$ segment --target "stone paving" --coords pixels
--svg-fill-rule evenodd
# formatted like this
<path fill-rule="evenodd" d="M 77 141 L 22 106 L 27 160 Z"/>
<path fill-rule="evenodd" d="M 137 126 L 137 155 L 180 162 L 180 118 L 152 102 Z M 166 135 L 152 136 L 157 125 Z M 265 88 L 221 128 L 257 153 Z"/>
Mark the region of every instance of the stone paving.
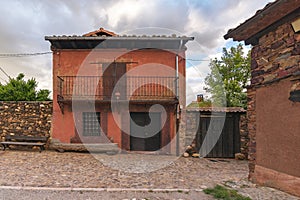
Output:
<path fill-rule="evenodd" d="M 75 153 L 69 152 L 61 153 L 50 151 L 44 151 L 41 153 L 34 151 L 16 151 L 10 150 L 0 153 L 0 186 L 48 187 L 57 188 L 110 188 L 149 189 L 179 189 L 177 190 L 188 189 L 192 192 L 199 192 L 208 187 L 212 187 L 217 184 L 224 184 L 237 190 L 241 193 L 254 199 L 299 199 L 277 190 L 265 187 L 259 187 L 247 181 L 248 170 L 247 161 L 238 161 L 230 159 L 220 159 L 178 158 L 171 156 L 136 154 L 123 154 L 111 155 L 101 154 Z"/>
<path fill-rule="evenodd" d="M 14 200 L 18 199 L 25 200 L 38 200 L 42 199 L 47 200 L 216 200 L 211 196 L 207 195 L 202 192 L 191 191 L 186 193 L 187 192 L 146 192 L 126 191 L 110 192 L 106 191 L 96 192 L 91 191 L 87 192 L 77 191 L 59 191 L 51 190 L 53 191 L 37 190 L 11 190 L 13 189 L 5 190 L 0 190 L 0 199 L 7 200 Z"/>

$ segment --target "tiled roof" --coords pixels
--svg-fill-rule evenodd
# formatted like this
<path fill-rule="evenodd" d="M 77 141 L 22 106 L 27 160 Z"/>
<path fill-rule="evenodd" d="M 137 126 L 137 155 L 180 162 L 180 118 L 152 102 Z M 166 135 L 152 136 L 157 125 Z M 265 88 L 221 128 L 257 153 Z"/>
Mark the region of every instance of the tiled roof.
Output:
<path fill-rule="evenodd" d="M 235 28 L 234 29 L 230 29 L 224 37 L 226 39 L 233 38 L 234 41 L 245 41 L 246 44 L 250 44 L 255 45 L 257 42 L 258 37 L 259 39 L 259 34 L 262 34 L 262 31 L 269 27 L 278 21 L 290 14 L 294 12 L 299 13 L 300 5 L 300 0 L 276 0 L 275 2 L 269 3 L 262 9 L 257 11 L 254 16 L 253 16 Z"/>
<path fill-rule="evenodd" d="M 242 112 L 242 113 L 247 111 L 243 108 L 239 107 L 190 107 L 192 108 L 187 108 L 187 111 L 192 111 L 209 112 Z"/>
<path fill-rule="evenodd" d="M 129 40 L 135 39 L 144 40 L 142 39 L 151 40 L 165 40 L 163 39 L 171 40 L 184 39 L 188 40 L 192 40 L 195 38 L 193 37 L 188 37 L 184 35 L 182 36 L 177 36 L 176 34 L 168 35 L 133 35 L 135 34 L 129 35 L 125 35 L 127 34 L 120 35 L 115 33 L 111 31 L 109 31 L 101 27 L 97 30 L 81 35 L 64 35 L 56 36 L 57 35 L 50 36 L 45 36 L 46 40 L 47 39 L 51 38 L 52 39 L 56 38 L 62 40 L 67 39 L 65 40 L 72 39 L 84 39 L 88 40 L 93 39 L 93 38 L 97 40 L 100 39 L 108 39 L 117 40 L 122 39 L 120 40 L 127 39 L 131 39 Z"/>
<path fill-rule="evenodd" d="M 101 27 L 102 28 L 100 28 L 97 30 L 84 34 L 83 37 L 93 37 L 97 36 L 95 37 L 100 36 L 111 36 L 109 37 L 113 36 L 117 36 L 117 34 L 113 32 L 106 30 L 105 29 Z"/>
<path fill-rule="evenodd" d="M 117 35 L 110 37 L 105 36 L 107 35 L 94 36 L 90 36 L 70 35 L 64 35 L 56 36 L 58 35 L 54 35 L 50 36 L 45 36 L 46 41 L 47 40 L 51 39 L 62 40 L 181 40 L 179 39 L 188 40 L 194 40 L 194 37 L 181 36 L 171 35 L 168 36 L 164 35 L 151 35 L 153 36 L 147 35 Z"/>
<path fill-rule="evenodd" d="M 98 30 L 81 35 L 75 35 L 69 36 L 65 35 L 57 36 L 56 35 L 50 36 L 45 36 L 45 40 L 50 41 L 52 49 L 82 49 L 105 48 L 109 48 L 113 49 L 117 48 L 138 49 L 147 48 L 170 49 L 177 49 L 186 50 L 185 44 L 189 41 L 194 40 L 194 37 L 178 36 L 174 34 L 169 36 L 163 35 L 151 35 L 153 36 L 145 35 L 119 35 L 113 32 L 100 28 Z"/>

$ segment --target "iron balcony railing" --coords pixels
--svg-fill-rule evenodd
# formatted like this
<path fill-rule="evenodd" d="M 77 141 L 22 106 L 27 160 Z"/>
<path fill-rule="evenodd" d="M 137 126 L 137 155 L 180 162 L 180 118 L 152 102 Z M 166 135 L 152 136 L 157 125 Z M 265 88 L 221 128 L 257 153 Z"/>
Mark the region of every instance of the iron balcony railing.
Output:
<path fill-rule="evenodd" d="M 58 101 L 65 100 L 92 99 L 99 100 L 109 100 L 113 99 L 122 100 L 147 100 L 172 99 L 176 99 L 176 94 L 177 81 L 176 77 L 150 76 L 123 76 L 122 79 L 118 80 L 113 76 L 57 76 L 58 84 Z"/>

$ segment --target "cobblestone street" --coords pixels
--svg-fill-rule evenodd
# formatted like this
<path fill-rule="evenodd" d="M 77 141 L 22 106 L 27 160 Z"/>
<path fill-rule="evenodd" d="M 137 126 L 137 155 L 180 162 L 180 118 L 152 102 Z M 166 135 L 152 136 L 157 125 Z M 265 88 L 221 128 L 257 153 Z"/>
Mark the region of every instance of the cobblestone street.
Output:
<path fill-rule="evenodd" d="M 247 181 L 248 170 L 247 161 L 238 161 L 230 159 L 219 159 L 179 158 L 170 156 L 135 154 L 121 154 L 113 155 L 97 154 L 93 155 L 86 153 L 73 153 L 69 152 L 61 153 L 49 151 L 44 151 L 41 153 L 30 151 L 15 151 L 10 150 L 0 153 L 0 169 L 2 173 L 0 175 L 0 186 L 44 187 L 55 188 L 108 188 L 131 189 L 141 190 L 145 189 L 150 191 L 154 189 L 178 189 L 178 199 L 198 199 L 195 197 L 206 197 L 202 190 L 208 187 L 212 187 L 217 184 L 224 184 L 237 190 L 241 193 L 254 199 L 297 199 L 297 198 L 274 189 L 263 187 L 259 187 Z M 124 195 L 118 196 L 114 199 L 126 199 L 126 191 Z M 181 194 L 184 188 L 190 190 L 185 194 Z M 171 198 L 171 194 L 170 199 L 177 199 L 176 195 Z M 163 196 L 159 199 L 169 199 Z M 130 173 L 134 171 L 143 173 Z M 140 197 L 141 193 L 135 197 Z M 152 193 L 152 197 L 156 196 Z M 2 195 L 7 193 L 3 192 Z"/>

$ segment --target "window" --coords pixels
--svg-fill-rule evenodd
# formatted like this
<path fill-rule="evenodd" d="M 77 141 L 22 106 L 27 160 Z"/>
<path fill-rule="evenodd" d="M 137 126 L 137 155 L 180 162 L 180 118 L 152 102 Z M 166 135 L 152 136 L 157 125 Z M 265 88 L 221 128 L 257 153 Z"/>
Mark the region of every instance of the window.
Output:
<path fill-rule="evenodd" d="M 83 136 L 100 136 L 101 129 L 100 126 L 100 112 L 84 112 L 83 115 Z"/>

